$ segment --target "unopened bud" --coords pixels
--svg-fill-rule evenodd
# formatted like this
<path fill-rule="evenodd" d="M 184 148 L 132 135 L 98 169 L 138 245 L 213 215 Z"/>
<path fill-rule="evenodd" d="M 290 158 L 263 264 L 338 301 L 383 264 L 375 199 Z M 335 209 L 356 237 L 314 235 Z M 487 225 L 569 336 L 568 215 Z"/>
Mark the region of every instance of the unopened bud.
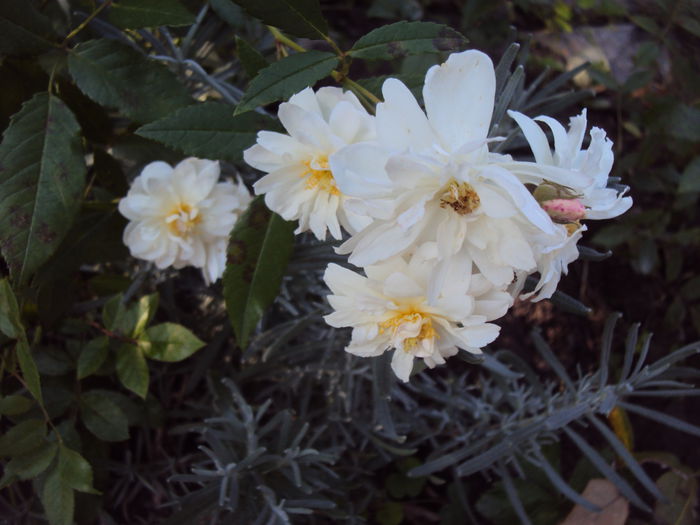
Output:
<path fill-rule="evenodd" d="M 584 218 L 586 214 L 586 210 L 583 204 L 578 199 L 552 199 L 541 202 L 540 203 L 543 208 L 555 222 L 564 223 L 572 223 Z"/>

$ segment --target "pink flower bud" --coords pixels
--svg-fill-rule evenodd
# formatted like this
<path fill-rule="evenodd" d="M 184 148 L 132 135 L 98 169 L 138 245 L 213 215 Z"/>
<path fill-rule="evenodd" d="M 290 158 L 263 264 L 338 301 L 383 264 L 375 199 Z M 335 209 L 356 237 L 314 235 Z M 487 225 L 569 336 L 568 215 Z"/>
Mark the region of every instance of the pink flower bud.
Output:
<path fill-rule="evenodd" d="M 542 207 L 555 222 L 569 223 L 574 222 L 584 218 L 586 214 L 586 210 L 582 203 L 576 199 L 551 199 L 540 203 Z"/>

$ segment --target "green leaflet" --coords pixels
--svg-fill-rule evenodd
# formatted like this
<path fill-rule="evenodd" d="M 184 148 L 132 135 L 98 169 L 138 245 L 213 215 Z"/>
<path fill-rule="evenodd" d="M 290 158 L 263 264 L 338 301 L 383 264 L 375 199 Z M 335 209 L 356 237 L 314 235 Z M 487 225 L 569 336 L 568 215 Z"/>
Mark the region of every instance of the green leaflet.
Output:
<path fill-rule="evenodd" d="M 232 106 L 218 102 L 208 102 L 182 108 L 161 119 L 143 126 L 137 130 L 137 135 L 154 140 L 182 151 L 186 154 L 203 158 L 222 160 L 235 163 L 242 159 L 242 151 L 255 143 L 256 132 L 261 129 L 272 129 L 278 126 L 274 120 L 258 113 L 248 112 L 234 116 Z"/>
<path fill-rule="evenodd" d="M 15 55 L 23 55 L 44 52 L 53 46 L 49 40 L 56 36 L 50 22 L 47 18 L 35 10 L 31 3 L 24 0 L 1 0 L 0 5 L 0 54 Z"/>
<path fill-rule="evenodd" d="M 294 244 L 294 224 L 283 220 L 267 208 L 262 197 L 258 197 L 251 204 L 247 211 L 236 224 L 229 243 L 227 268 L 223 280 L 226 305 L 239 345 L 243 348 L 247 346 L 249 337 L 264 312 L 277 296 L 282 278 Z"/>
<path fill-rule="evenodd" d="M 125 115 L 139 122 L 149 122 L 165 116 L 180 107 L 194 103 L 187 91 L 174 74 L 161 64 L 151 61 L 130 47 L 112 40 L 90 40 L 77 46 L 69 55 L 68 64 L 71 75 L 82 92 L 101 105 L 117 109 Z"/>
<path fill-rule="evenodd" d="M 181 325 L 173 323 L 163 323 L 148 328 L 139 338 L 139 347 L 147 357 L 158 361 L 171 362 L 177 362 L 185 359 L 204 346 L 206 344 L 185 327 Z"/>
<path fill-rule="evenodd" d="M 113 25 L 123 29 L 137 29 L 146 27 L 167 26 L 181 26 L 188 25 L 194 22 L 196 17 L 184 6 L 178 0 L 120 0 L 111 6 L 108 18 Z"/>
<path fill-rule="evenodd" d="M 274 26 L 294 36 L 306 38 L 321 38 L 328 33 L 328 25 L 321 12 L 318 0 L 234 0 L 234 2 L 243 8 L 252 16 L 259 19 L 265 24 Z M 231 4 L 230 0 L 216 0 L 215 4 Z M 217 9 L 218 12 L 223 6 Z"/>
<path fill-rule="evenodd" d="M 20 286 L 26 283 L 31 275 L 53 254 L 71 226 L 78 211 L 85 182 L 86 170 L 79 133 L 80 128 L 73 114 L 61 100 L 48 93 L 39 93 L 23 105 L 21 110 L 14 115 L 0 145 L 0 249 L 8 264 L 14 281 Z"/>
<path fill-rule="evenodd" d="M 235 114 L 239 114 L 259 106 L 287 98 L 330 74 L 338 63 L 338 57 L 332 53 L 312 50 L 306 52 L 290 55 L 261 70 L 251 82 L 244 96 L 235 110 Z"/>
<path fill-rule="evenodd" d="M 390 60 L 403 57 L 411 54 L 432 53 L 444 51 L 451 52 L 458 51 L 464 48 L 468 41 L 463 35 L 448 26 L 431 22 L 412 22 L 403 21 L 378 28 L 365 35 L 358 40 L 348 54 L 355 58 L 370 59 L 381 59 Z"/>

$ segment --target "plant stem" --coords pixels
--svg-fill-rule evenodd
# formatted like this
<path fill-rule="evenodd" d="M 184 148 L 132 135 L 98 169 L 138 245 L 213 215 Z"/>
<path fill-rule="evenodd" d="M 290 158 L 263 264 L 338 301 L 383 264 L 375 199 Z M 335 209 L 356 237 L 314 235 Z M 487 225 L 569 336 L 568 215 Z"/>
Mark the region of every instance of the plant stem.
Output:
<path fill-rule="evenodd" d="M 76 36 L 82 30 L 96 17 L 107 7 L 108 7 L 112 4 L 113 0 L 107 0 L 94 11 L 80 24 L 66 36 L 61 45 L 65 46 L 69 40 Z"/>
<path fill-rule="evenodd" d="M 347 77 L 345 77 L 341 80 L 345 84 L 353 91 L 361 94 L 375 104 L 375 105 L 382 102 L 380 99 L 368 90 L 359 84 Z"/>
<path fill-rule="evenodd" d="M 277 41 L 299 52 L 306 52 L 307 50 L 303 47 L 282 33 L 276 28 L 272 26 L 267 26 L 269 30 Z"/>

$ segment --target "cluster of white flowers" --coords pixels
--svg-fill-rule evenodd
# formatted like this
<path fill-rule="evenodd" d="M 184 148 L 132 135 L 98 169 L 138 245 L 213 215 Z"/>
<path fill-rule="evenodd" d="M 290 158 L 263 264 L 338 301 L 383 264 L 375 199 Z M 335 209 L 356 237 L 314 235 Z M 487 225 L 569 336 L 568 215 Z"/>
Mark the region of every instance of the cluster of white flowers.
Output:
<path fill-rule="evenodd" d="M 243 183 L 219 182 L 220 170 L 218 162 L 193 158 L 187 158 L 173 167 L 162 161 L 153 162 L 144 167 L 141 173 L 134 181 L 127 195 L 119 203 L 119 210 L 129 221 L 123 235 L 123 241 L 134 257 L 154 262 L 158 268 L 194 266 L 201 269 L 205 282 L 209 284 L 222 277 L 226 263 L 226 254 L 229 235 L 239 215 L 249 204 L 251 196 Z"/>
<path fill-rule="evenodd" d="M 392 367 L 398 377 L 407 382 L 416 357 L 432 368 L 460 350 L 477 353 L 496 338 L 500 328 L 490 322 L 504 315 L 522 290 L 525 277 L 538 271 L 540 278 L 534 290 L 521 296 L 539 300 L 550 297 L 567 265 L 578 257 L 577 242 L 586 228 L 581 220 L 611 218 L 629 209 L 632 199 L 606 187 L 613 159 L 612 144 L 601 129 L 592 128 L 588 149 L 582 149 L 586 125 L 586 112 L 572 119 L 568 130 L 546 115 L 533 120 L 519 113 L 509 113 L 523 131 L 535 156 L 535 162 L 516 161 L 510 156 L 489 151 L 489 144 L 500 138 L 488 138 L 495 97 L 495 72 L 489 56 L 473 50 L 451 55 L 445 63 L 432 67 L 427 73 L 423 90 L 425 113 L 405 84 L 394 78 L 386 80 L 382 89 L 384 101 L 377 105 L 375 117 L 367 112 L 354 95 L 337 88 L 305 89 L 280 106 L 278 115 L 288 134 L 259 132 L 257 144 L 243 154 L 248 164 L 267 173 L 254 186 L 256 194 L 265 194 L 266 205 L 287 220 L 299 220 L 298 232 L 311 230 L 318 239 L 325 239 L 327 229 L 335 239 L 342 239 L 341 226 L 351 235 L 337 250 L 364 271 L 364 276 L 331 263 L 324 278 L 332 293 L 328 299 L 335 312 L 325 317 L 330 326 L 354 328 L 347 351 L 360 356 L 376 356 L 393 349 Z M 552 153 L 547 137 L 536 121 L 544 122 L 552 131 L 556 147 Z"/>

